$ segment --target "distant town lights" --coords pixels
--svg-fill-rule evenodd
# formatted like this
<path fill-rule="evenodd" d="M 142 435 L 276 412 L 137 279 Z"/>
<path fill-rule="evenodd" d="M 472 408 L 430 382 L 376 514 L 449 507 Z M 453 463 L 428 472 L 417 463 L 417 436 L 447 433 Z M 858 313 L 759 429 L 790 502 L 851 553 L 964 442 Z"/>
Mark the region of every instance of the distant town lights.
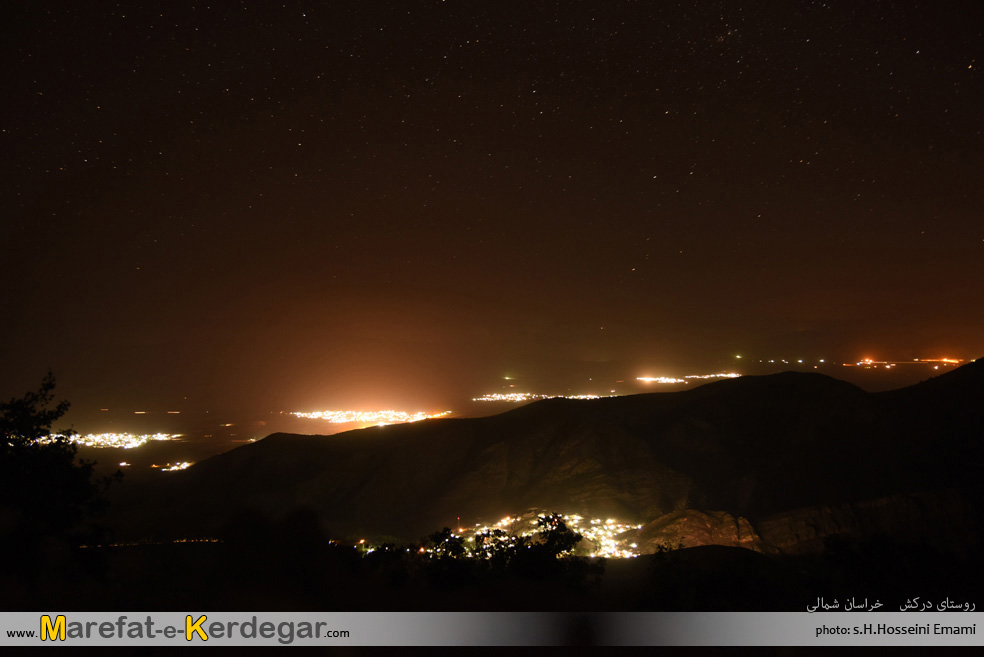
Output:
<path fill-rule="evenodd" d="M 473 398 L 472 401 L 477 402 L 522 402 L 531 401 L 539 399 L 546 399 L 561 398 L 579 400 L 589 400 L 602 398 L 598 395 L 587 394 L 581 395 L 544 395 L 529 393 L 489 393 L 479 397 Z M 608 397 L 620 396 L 611 394 Z"/>
<path fill-rule="evenodd" d="M 661 377 L 637 377 L 637 380 L 646 383 L 676 384 L 681 383 L 686 383 L 685 380 L 676 378 L 659 376 Z"/>
<path fill-rule="evenodd" d="M 871 358 L 865 358 L 854 363 L 853 366 L 862 366 L 867 368 L 881 366 L 888 368 L 892 368 L 899 365 L 926 364 L 939 363 L 945 366 L 950 365 L 956 365 L 965 362 L 961 359 L 945 358 L 928 358 L 920 359 L 916 358 L 911 361 L 877 361 Z M 851 366 L 851 363 L 845 363 L 844 366 Z M 938 369 L 937 365 L 934 369 Z"/>
<path fill-rule="evenodd" d="M 66 438 L 71 442 L 85 447 L 104 448 L 116 448 L 131 449 L 139 447 L 150 441 L 168 441 L 177 438 L 182 434 L 171 434 L 161 433 L 137 435 L 128 433 L 103 433 L 99 434 L 73 435 Z M 49 443 L 66 437 L 60 434 L 56 434 L 39 442 Z"/>
<path fill-rule="evenodd" d="M 290 414 L 302 419 L 318 419 L 338 424 L 358 423 L 363 424 L 383 424 L 406 423 L 442 417 L 450 414 L 453 411 L 446 411 L 435 414 L 429 414 L 421 412 L 411 414 L 404 411 L 385 410 L 379 411 L 328 411 L 304 412 L 291 412 Z"/>

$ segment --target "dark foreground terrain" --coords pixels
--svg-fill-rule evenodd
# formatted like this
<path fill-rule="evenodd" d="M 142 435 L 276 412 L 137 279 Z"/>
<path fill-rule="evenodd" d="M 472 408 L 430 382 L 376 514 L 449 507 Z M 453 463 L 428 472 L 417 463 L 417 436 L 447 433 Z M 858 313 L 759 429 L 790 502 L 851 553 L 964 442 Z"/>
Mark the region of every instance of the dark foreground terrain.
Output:
<path fill-rule="evenodd" d="M 590 561 L 559 571 L 491 572 L 476 560 L 430 561 L 406 555 L 361 555 L 354 548 L 320 543 L 293 544 L 275 539 L 267 543 L 184 543 L 88 549 L 36 572 L 8 573 L 2 583 L 4 610 L 47 609 L 152 611 L 178 609 L 238 611 L 801 611 L 822 596 L 827 600 L 882 602 L 884 611 L 895 611 L 910 598 L 979 602 L 984 583 L 975 560 L 956 561 L 927 549 L 900 546 L 883 540 L 864 544 L 839 543 L 818 555 L 765 555 L 737 547 L 703 546 L 625 560 Z"/>

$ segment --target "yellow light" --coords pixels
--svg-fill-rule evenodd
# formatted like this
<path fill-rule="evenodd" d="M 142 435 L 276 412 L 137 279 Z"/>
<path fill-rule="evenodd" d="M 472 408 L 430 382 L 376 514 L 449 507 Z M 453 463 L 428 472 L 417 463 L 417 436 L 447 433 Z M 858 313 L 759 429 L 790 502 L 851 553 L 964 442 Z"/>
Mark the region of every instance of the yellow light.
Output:
<path fill-rule="evenodd" d="M 330 411 L 302 412 L 291 412 L 290 414 L 302 419 L 318 419 L 338 424 L 358 423 L 363 424 L 389 424 L 415 422 L 427 419 L 437 418 L 449 415 L 453 411 L 446 411 L 435 414 L 429 414 L 421 412 L 411 414 L 404 411 L 385 410 L 379 411 Z"/>
<path fill-rule="evenodd" d="M 472 401 L 477 402 L 511 402 L 513 403 L 531 401 L 538 399 L 548 399 L 561 398 L 579 400 L 583 400 L 600 399 L 599 395 L 586 394 L 578 395 L 546 395 L 527 393 L 489 393 L 479 397 L 473 398 Z M 618 396 L 610 393 L 609 397 Z"/>
<path fill-rule="evenodd" d="M 164 441 L 173 440 L 181 435 L 160 433 L 137 435 L 126 433 L 121 434 L 111 433 L 98 434 L 73 435 L 66 438 L 71 442 L 85 447 L 106 448 L 117 448 L 130 449 L 139 447 L 150 441 Z M 60 434 L 54 434 L 50 438 L 37 441 L 43 445 L 66 437 Z"/>

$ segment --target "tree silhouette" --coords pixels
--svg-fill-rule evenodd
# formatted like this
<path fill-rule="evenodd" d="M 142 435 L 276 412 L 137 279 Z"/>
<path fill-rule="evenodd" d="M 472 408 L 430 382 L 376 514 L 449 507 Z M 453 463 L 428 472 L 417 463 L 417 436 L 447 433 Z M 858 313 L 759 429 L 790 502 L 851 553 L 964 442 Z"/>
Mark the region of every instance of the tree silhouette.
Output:
<path fill-rule="evenodd" d="M 72 431 L 51 432 L 51 425 L 68 411 L 69 403 L 63 400 L 53 405 L 55 378 L 49 371 L 38 390 L 0 404 L 0 548 L 9 557 L 3 560 L 5 566 L 19 568 L 62 556 L 93 536 L 92 514 L 103 504 L 102 493 L 111 479 L 93 479 L 93 462 L 76 460 L 78 446 L 71 441 Z"/>
<path fill-rule="evenodd" d="M 476 533 L 474 537 L 474 556 L 488 560 L 491 567 L 497 569 L 505 568 L 517 548 L 518 543 L 525 547 L 526 539 L 508 534 L 503 530 L 498 528 Z"/>
<path fill-rule="evenodd" d="M 444 527 L 441 531 L 433 533 L 426 538 L 425 546 L 429 546 L 433 554 L 440 558 L 457 558 L 465 555 L 465 549 L 462 537 L 453 533 L 450 528 Z"/>
<path fill-rule="evenodd" d="M 542 528 L 543 544 L 547 553 L 553 557 L 571 553 L 582 538 L 580 534 L 567 527 L 562 515 L 557 513 L 538 517 L 538 527 Z"/>

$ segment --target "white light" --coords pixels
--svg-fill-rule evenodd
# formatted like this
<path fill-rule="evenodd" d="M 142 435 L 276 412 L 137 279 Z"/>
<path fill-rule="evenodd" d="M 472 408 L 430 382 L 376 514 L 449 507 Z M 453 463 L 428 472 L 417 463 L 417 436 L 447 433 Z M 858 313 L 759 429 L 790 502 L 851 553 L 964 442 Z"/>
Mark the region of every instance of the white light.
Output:
<path fill-rule="evenodd" d="M 428 414 L 421 412 L 412 414 L 402 411 L 385 410 L 381 411 L 329 411 L 303 412 L 293 412 L 289 414 L 305 419 L 319 419 L 338 424 L 356 423 L 367 424 L 387 424 L 411 422 L 415 422 L 427 419 L 438 418 L 449 414 L 453 411 L 447 411 L 435 414 Z"/>
<path fill-rule="evenodd" d="M 661 376 L 659 377 L 637 377 L 637 380 L 647 383 L 675 384 L 680 383 L 685 383 L 684 379 L 680 379 L 669 377 L 665 377 Z"/>
<path fill-rule="evenodd" d="M 139 447 L 150 441 L 164 441 L 173 440 L 182 434 L 171 434 L 161 433 L 137 435 L 126 433 L 119 434 L 115 433 L 104 433 L 67 436 L 68 441 L 85 447 L 104 448 L 117 448 L 130 449 Z M 47 438 L 39 440 L 40 444 L 47 444 L 66 437 L 61 434 L 55 434 Z"/>
<path fill-rule="evenodd" d="M 513 403 L 531 401 L 539 399 L 548 399 L 561 398 L 579 400 L 586 400 L 599 399 L 600 395 L 583 394 L 585 395 L 545 395 L 529 393 L 489 393 L 479 397 L 473 398 L 472 401 L 477 402 L 511 402 Z M 620 396 L 611 394 L 610 396 Z"/>

